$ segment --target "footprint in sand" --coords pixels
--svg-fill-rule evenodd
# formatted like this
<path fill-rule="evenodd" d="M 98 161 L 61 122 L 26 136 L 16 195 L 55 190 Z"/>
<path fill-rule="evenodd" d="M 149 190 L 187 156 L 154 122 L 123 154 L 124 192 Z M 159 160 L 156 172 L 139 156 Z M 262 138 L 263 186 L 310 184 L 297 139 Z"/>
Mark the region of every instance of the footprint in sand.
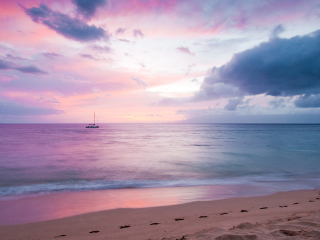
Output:
<path fill-rule="evenodd" d="M 151 223 L 150 225 L 157 225 L 161 223 L 153 222 L 155 223 Z"/>
<path fill-rule="evenodd" d="M 262 207 L 259 209 L 268 209 L 268 207 Z"/>
<path fill-rule="evenodd" d="M 92 232 L 88 232 L 91 233 L 99 233 L 101 231 L 90 231 Z"/>
<path fill-rule="evenodd" d="M 241 212 L 248 212 L 248 210 L 241 210 Z"/>
<path fill-rule="evenodd" d="M 214 239 L 217 240 L 257 240 L 258 238 L 258 236 L 256 235 L 239 235 L 229 234 L 226 234 L 219 236 Z"/>
<path fill-rule="evenodd" d="M 125 226 L 120 226 L 120 229 L 132 227 L 129 225 L 123 225 Z"/>
<path fill-rule="evenodd" d="M 185 219 L 182 218 L 175 218 L 175 221 L 181 221 Z"/>
<path fill-rule="evenodd" d="M 283 205 L 278 207 L 282 208 L 287 207 L 289 206 Z"/>
<path fill-rule="evenodd" d="M 199 216 L 199 218 L 207 218 L 209 216 Z"/>
<path fill-rule="evenodd" d="M 225 213 L 220 213 L 220 215 L 225 215 L 229 213 L 223 212 Z"/>
<path fill-rule="evenodd" d="M 65 235 L 60 235 L 58 236 L 53 237 L 56 238 L 67 236 Z"/>

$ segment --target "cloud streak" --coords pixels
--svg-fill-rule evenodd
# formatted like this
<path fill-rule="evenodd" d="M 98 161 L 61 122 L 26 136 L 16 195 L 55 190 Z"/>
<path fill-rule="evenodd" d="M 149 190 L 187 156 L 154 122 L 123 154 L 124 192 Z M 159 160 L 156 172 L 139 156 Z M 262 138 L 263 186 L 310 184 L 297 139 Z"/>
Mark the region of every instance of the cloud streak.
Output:
<path fill-rule="evenodd" d="M 48 73 L 44 71 L 35 66 L 32 65 L 28 66 L 18 66 L 14 63 L 3 60 L 0 59 L 0 69 L 5 70 L 17 70 L 23 73 L 38 74 L 46 74 Z"/>
<path fill-rule="evenodd" d="M 0 116 L 40 116 L 49 115 L 60 114 L 64 114 L 64 111 L 51 108 L 44 108 L 30 107 L 14 103 L 8 102 L 0 102 Z"/>
<path fill-rule="evenodd" d="M 27 15 L 31 17 L 34 22 L 43 24 L 63 36 L 70 39 L 82 42 L 86 42 L 98 40 L 102 39 L 109 40 L 110 36 L 103 28 L 97 27 L 93 25 L 89 25 L 85 22 L 81 20 L 76 18 L 72 18 L 65 14 L 51 10 L 50 8 L 43 4 L 38 7 L 33 7 L 29 9 L 25 8 L 24 6 L 20 5 L 24 10 Z"/>
<path fill-rule="evenodd" d="M 141 80 L 141 79 L 133 77 L 130 78 L 135 81 L 138 85 L 143 87 L 144 89 L 149 86 L 148 85 L 148 84 Z"/>

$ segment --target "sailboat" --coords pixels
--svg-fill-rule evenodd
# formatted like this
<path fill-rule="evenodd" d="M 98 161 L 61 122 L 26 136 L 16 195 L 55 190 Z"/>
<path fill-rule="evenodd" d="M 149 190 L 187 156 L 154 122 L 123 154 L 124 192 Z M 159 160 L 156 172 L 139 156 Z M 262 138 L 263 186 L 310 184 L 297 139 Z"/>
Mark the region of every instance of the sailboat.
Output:
<path fill-rule="evenodd" d="M 99 125 L 96 125 L 95 122 L 95 112 L 94 114 L 94 124 L 89 124 L 85 127 L 88 128 L 99 128 Z"/>

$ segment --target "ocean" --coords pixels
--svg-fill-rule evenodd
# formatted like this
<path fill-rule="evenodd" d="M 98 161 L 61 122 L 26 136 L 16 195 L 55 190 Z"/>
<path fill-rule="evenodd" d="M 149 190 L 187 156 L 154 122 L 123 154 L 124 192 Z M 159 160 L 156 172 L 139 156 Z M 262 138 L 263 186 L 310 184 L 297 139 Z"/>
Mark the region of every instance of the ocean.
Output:
<path fill-rule="evenodd" d="M 101 124 L 99 129 L 86 129 L 84 124 L 0 124 L 0 212 L 0 224 L 19 223 L 57 218 L 91 211 L 124 207 L 144 207 L 183 203 L 193 201 L 201 201 L 243 196 L 263 195 L 283 191 L 320 188 L 320 125 L 270 124 Z M 49 200 L 52 207 L 50 211 L 43 207 Z M 34 213 L 27 217 L 27 209 L 31 209 Z M 92 207 L 92 198 L 97 203 Z M 63 212 L 58 205 L 62 205 Z"/>

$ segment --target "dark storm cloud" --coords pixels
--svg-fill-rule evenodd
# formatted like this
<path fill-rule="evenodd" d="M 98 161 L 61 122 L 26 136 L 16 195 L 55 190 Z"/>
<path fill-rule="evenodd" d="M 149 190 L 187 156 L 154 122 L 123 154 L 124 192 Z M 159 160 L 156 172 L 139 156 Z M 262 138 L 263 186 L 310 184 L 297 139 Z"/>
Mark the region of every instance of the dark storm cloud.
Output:
<path fill-rule="evenodd" d="M 85 18 L 90 19 L 93 17 L 98 7 L 100 7 L 106 4 L 106 0 L 72 0 L 72 2 L 76 5 L 78 13 L 79 13 L 85 17 Z"/>
<path fill-rule="evenodd" d="M 297 107 L 302 108 L 320 108 L 320 95 L 304 95 L 302 96 L 301 96 L 294 102 Z"/>
<path fill-rule="evenodd" d="M 9 69 L 16 70 L 17 70 L 24 73 L 39 74 L 46 74 L 48 73 L 40 69 L 35 66 L 18 66 L 15 63 L 3 60 L 0 59 L 0 69 L 7 70 L 11 70 Z"/>
<path fill-rule="evenodd" d="M 11 103 L 5 102 L 0 102 L 0 116 L 40 116 L 45 115 L 62 114 L 65 112 L 64 111 L 51 108 L 41 108 L 31 107 L 25 106 L 10 102 Z"/>
<path fill-rule="evenodd" d="M 27 15 L 31 17 L 33 21 L 37 23 L 41 23 L 45 25 L 51 29 L 67 38 L 75 40 L 82 42 L 92 41 L 102 39 L 108 40 L 110 36 L 105 30 L 99 27 L 92 25 L 91 26 L 81 20 L 76 18 L 72 18 L 68 15 L 53 11 L 45 5 L 41 4 L 39 8 L 35 7 L 28 9 L 21 5 L 20 5 L 24 10 Z"/>
<path fill-rule="evenodd" d="M 214 67 L 209 76 L 205 78 L 199 94 L 206 94 L 206 98 L 216 98 L 217 91 L 210 91 L 218 84 L 236 88 L 241 91 L 244 95 L 254 95 L 263 94 L 275 96 L 290 96 L 306 94 L 315 94 L 320 93 L 320 30 L 304 36 L 298 36 L 288 39 L 274 38 L 267 42 L 263 43 L 256 47 L 234 55 L 230 62 L 218 68 Z"/>

